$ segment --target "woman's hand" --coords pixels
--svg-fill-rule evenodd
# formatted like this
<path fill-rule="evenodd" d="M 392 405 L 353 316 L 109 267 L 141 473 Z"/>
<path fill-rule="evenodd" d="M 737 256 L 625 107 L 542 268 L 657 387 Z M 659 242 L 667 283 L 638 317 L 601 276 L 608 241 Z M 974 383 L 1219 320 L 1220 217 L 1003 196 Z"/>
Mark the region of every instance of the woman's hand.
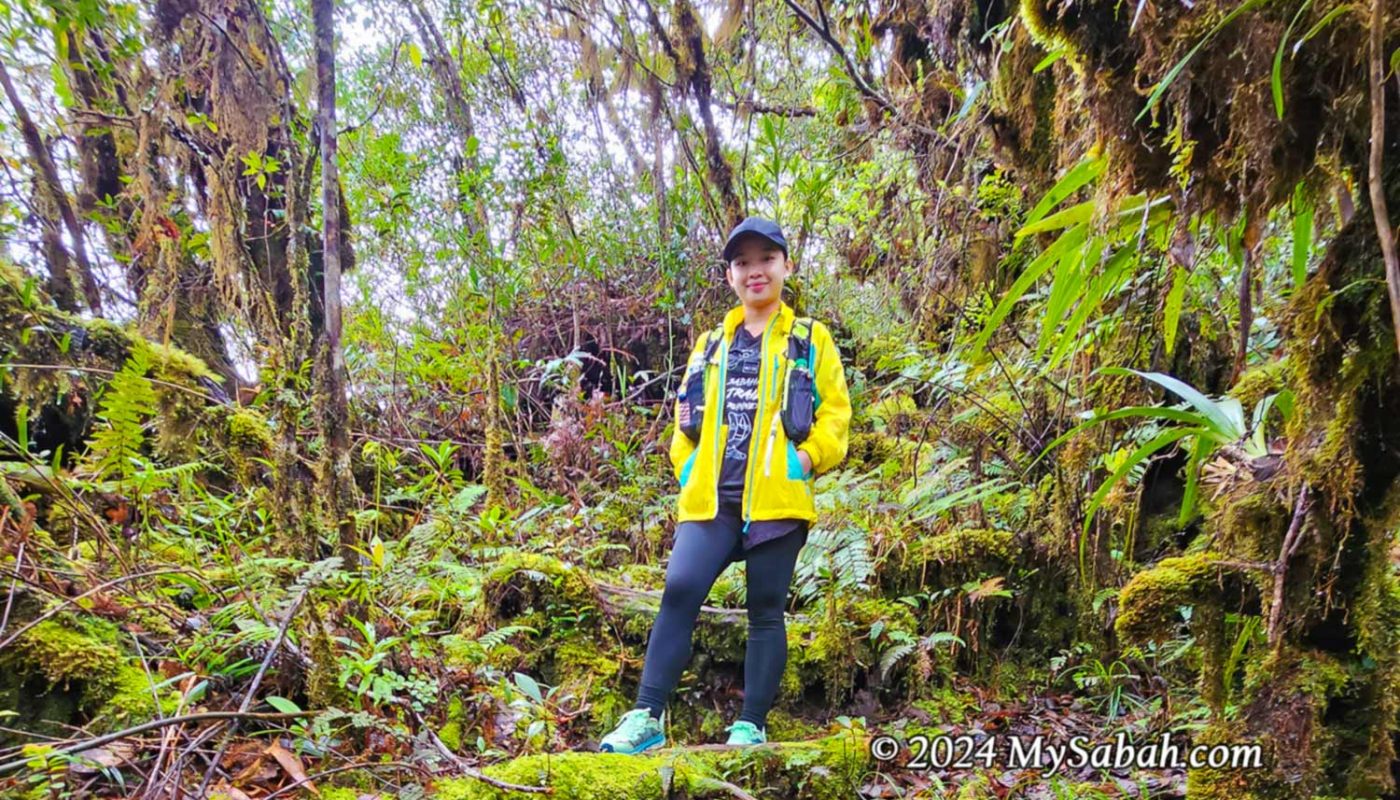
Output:
<path fill-rule="evenodd" d="M 812 470 L 812 462 L 810 454 L 803 450 L 798 450 L 797 453 L 798 459 L 803 468 L 803 474 L 806 475 L 810 474 Z"/>

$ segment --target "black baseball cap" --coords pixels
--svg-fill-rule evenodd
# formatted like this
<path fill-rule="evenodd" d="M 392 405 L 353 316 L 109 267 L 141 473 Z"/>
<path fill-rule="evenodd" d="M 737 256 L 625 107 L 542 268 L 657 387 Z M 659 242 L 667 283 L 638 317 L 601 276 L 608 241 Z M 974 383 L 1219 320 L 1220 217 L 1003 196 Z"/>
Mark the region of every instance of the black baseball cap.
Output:
<path fill-rule="evenodd" d="M 757 235 L 776 245 L 787 255 L 788 251 L 788 245 L 780 227 L 775 223 L 767 219 L 755 216 L 749 216 L 731 230 L 723 250 L 722 257 L 725 262 L 732 260 L 739 240 L 747 234 Z"/>

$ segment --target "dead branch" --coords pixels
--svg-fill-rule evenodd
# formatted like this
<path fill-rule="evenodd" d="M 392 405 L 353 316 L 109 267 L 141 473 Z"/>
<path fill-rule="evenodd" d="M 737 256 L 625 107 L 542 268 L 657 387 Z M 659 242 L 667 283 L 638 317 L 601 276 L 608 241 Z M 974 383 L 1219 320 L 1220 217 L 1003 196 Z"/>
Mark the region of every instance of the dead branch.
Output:
<path fill-rule="evenodd" d="M 1283 602 L 1288 565 L 1300 542 L 1303 525 L 1312 502 L 1310 488 L 1305 482 L 1300 489 L 1290 525 L 1282 544 L 1279 556 L 1273 567 L 1274 580 L 1273 595 L 1268 628 L 1268 640 L 1275 648 L 1280 642 Z"/>
<path fill-rule="evenodd" d="M 1369 190 L 1375 224 L 1383 258 L 1393 324 L 1398 350 L 1400 350 L 1400 258 L 1397 254 L 1393 230 L 1389 219 L 1382 177 L 1383 153 L 1385 142 L 1385 100 L 1383 62 L 1384 0 L 1372 0 L 1369 45 L 1370 54 L 1369 67 L 1371 109 L 1371 144 L 1369 158 Z"/>
<path fill-rule="evenodd" d="M 56 758 L 95 748 L 125 738 L 175 725 L 183 725 L 191 722 L 237 720 L 261 720 L 274 721 L 307 717 L 319 713 L 313 711 L 291 712 L 199 712 L 187 715 L 154 720 L 116 732 L 80 741 L 46 754 L 47 758 Z M 20 760 L 0 764 L 0 775 L 27 766 L 31 759 L 27 757 Z"/>
<path fill-rule="evenodd" d="M 64 598 L 62 602 L 23 626 L 0 642 L 0 651 L 3 651 L 25 633 L 43 622 L 59 613 L 69 605 L 75 605 L 80 601 L 94 594 L 112 586 L 138 579 L 172 573 L 191 573 L 195 571 L 180 567 L 155 570 L 127 575 L 102 583 L 75 597 Z"/>
<path fill-rule="evenodd" d="M 430 725 L 427 725 L 419 713 L 406 704 L 402 704 L 409 710 L 420 730 L 426 732 L 434 747 L 451 763 L 465 775 L 499 789 L 534 794 L 554 794 L 554 787 L 535 787 L 511 784 L 489 776 L 469 765 L 447 747 Z"/>

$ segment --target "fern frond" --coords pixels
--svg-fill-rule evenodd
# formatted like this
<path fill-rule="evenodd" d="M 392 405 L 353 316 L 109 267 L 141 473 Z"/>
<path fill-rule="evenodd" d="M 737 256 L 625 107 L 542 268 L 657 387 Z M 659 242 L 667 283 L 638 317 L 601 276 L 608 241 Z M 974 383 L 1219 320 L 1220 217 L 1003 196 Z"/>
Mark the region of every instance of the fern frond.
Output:
<path fill-rule="evenodd" d="M 915 650 L 913 644 L 901 644 L 890 648 L 882 655 L 879 664 L 879 673 L 882 680 L 886 678 L 890 670 L 898 661 L 907 656 Z"/>
<path fill-rule="evenodd" d="M 144 348 L 137 347 L 132 349 L 122 369 L 115 374 L 102 393 L 97 416 L 102 424 L 90 440 L 87 458 L 101 478 L 117 477 L 128 478 L 141 469 L 144 463 L 142 452 L 146 440 L 145 425 L 157 414 L 157 398 L 151 383 L 145 376 L 150 367 L 150 353 Z"/>
<path fill-rule="evenodd" d="M 490 650 L 508 640 L 515 635 L 522 633 L 538 634 L 538 630 L 526 625 L 512 624 L 489 632 L 478 639 L 478 643 L 486 650 Z"/>

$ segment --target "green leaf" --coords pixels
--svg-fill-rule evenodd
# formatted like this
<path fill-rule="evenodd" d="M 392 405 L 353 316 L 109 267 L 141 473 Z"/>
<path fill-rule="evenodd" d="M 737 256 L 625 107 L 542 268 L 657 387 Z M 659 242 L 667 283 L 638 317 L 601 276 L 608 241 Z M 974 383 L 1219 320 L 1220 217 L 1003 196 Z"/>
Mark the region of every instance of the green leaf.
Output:
<path fill-rule="evenodd" d="M 267 696 L 265 701 L 280 712 L 285 713 L 299 713 L 303 710 L 292 701 L 279 696 Z"/>
<path fill-rule="evenodd" d="M 17 440 L 21 453 L 27 453 L 29 449 L 29 435 L 28 431 L 29 415 L 29 411 L 27 403 L 21 402 L 17 406 L 14 412 L 14 416 L 17 427 Z"/>
<path fill-rule="evenodd" d="M 1037 74 L 1063 58 L 1066 54 L 1065 49 L 1058 49 L 1053 51 L 1034 66 L 1033 70 L 1033 74 Z"/>
<path fill-rule="evenodd" d="M 1134 123 L 1139 121 L 1156 106 L 1170 86 L 1200 49 L 1220 31 L 1242 14 L 1261 4 L 1264 0 L 1248 0 L 1228 14 L 1198 42 L 1192 48 L 1181 60 L 1176 63 L 1156 86 L 1144 107 L 1134 119 Z"/>
<path fill-rule="evenodd" d="M 1095 201 L 1089 200 L 1075 205 L 1030 224 L 1024 226 L 1014 234 L 1017 239 L 1033 234 L 1054 230 L 1062 229 L 1073 225 L 1085 223 L 1092 219 L 1096 205 Z"/>
<path fill-rule="evenodd" d="M 515 683 L 520 690 L 535 701 L 541 703 L 543 702 L 543 695 L 538 683 L 528 675 L 517 671 L 513 675 Z"/>
<path fill-rule="evenodd" d="M 1134 374 L 1158 384 L 1183 398 L 1201 413 L 1211 423 L 1209 432 L 1228 441 L 1236 441 L 1244 436 L 1243 421 L 1238 410 L 1238 401 L 1234 401 L 1234 414 L 1228 404 L 1230 397 L 1220 403 L 1211 400 L 1194 388 L 1173 376 L 1155 372 L 1144 372 L 1129 368 L 1105 367 L 1100 370 L 1106 374 Z"/>
<path fill-rule="evenodd" d="M 1173 353 L 1183 302 L 1188 273 L 1180 264 L 1173 264 L 1173 281 L 1167 296 L 1164 308 L 1164 342 L 1165 352 L 1169 356 Z"/>
<path fill-rule="evenodd" d="M 1190 521 L 1191 514 L 1195 507 L 1198 492 L 1200 468 L 1209 452 L 1208 439 L 1198 436 L 1193 443 L 1191 456 L 1187 466 L 1187 480 L 1183 495 L 1182 503 L 1178 516 L 1177 525 L 1184 526 Z"/>
<path fill-rule="evenodd" d="M 484 485 L 473 484 L 463 487 L 453 498 L 450 503 L 450 508 L 454 511 L 460 513 L 466 513 L 487 491 Z"/>
<path fill-rule="evenodd" d="M 1111 257 L 1102 273 L 1093 277 L 1088 290 L 1066 327 L 1066 331 L 1048 360 L 1044 362 L 1041 374 L 1048 374 L 1068 353 L 1079 340 L 1083 328 L 1090 314 L 1097 310 L 1104 297 L 1115 290 L 1123 274 L 1131 264 L 1134 269 L 1142 263 L 1137 257 L 1140 253 L 1136 248 L 1123 247 Z M 1092 268 L 1088 271 L 1093 274 Z"/>
<path fill-rule="evenodd" d="M 53 80 L 55 93 L 66 108 L 74 108 L 75 102 L 66 72 L 63 68 L 61 62 L 56 60 L 50 65 L 50 72 Z"/>
<path fill-rule="evenodd" d="M 1301 37 L 1293 46 L 1292 51 L 1295 55 L 1302 45 L 1317 35 L 1333 21 L 1349 11 L 1360 10 L 1356 4 L 1345 4 L 1334 8 L 1330 11 Z"/>
<path fill-rule="evenodd" d="M 1292 275 L 1295 288 L 1300 287 L 1306 281 L 1308 260 L 1310 255 L 1314 216 L 1314 208 L 1310 198 L 1305 193 L 1301 183 L 1294 191 L 1293 204 Z"/>
<path fill-rule="evenodd" d="M 1027 470 L 1053 449 L 1086 428 L 1099 424 L 1119 419 L 1136 418 L 1150 419 L 1157 418 L 1189 423 L 1196 426 L 1204 424 L 1205 420 L 1197 413 L 1185 410 L 1152 406 L 1143 407 L 1133 406 L 1094 416 L 1070 429 L 1047 444 L 1030 464 Z"/>
<path fill-rule="evenodd" d="M 1031 234 L 1060 229 L 1071 225 L 1091 221 L 1098 205 L 1095 201 L 1086 201 L 1024 226 L 1015 235 L 1018 239 Z M 1150 201 L 1141 193 L 1124 199 L 1120 205 L 1110 211 L 1106 216 L 1110 218 L 1119 219 L 1139 216 L 1145 206 L 1151 209 L 1158 209 L 1170 200 L 1165 196 Z M 1129 219 L 1121 227 L 1125 230 L 1130 230 L 1141 223 L 1135 219 Z M 1120 229 L 1114 228 L 1115 235 L 1120 234 Z"/>
<path fill-rule="evenodd" d="M 1282 63 L 1284 51 L 1290 34 L 1302 16 L 1312 4 L 1313 0 L 1304 0 L 1280 39 L 1274 57 L 1271 78 L 1271 87 L 1276 114 L 1279 120 L 1283 119 L 1284 103 L 1282 84 Z"/>
<path fill-rule="evenodd" d="M 1033 224 L 1066 198 L 1101 175 L 1106 165 L 1106 160 L 1102 157 L 1086 157 L 1065 173 L 1027 215 L 1026 224 Z"/>
<path fill-rule="evenodd" d="M 415 68 L 421 69 L 423 65 L 423 57 L 422 50 L 414 42 L 407 42 L 405 48 L 410 61 Z"/>
<path fill-rule="evenodd" d="M 1034 356 L 1038 361 L 1055 337 L 1060 323 L 1068 310 L 1070 303 L 1082 293 L 1085 281 L 1085 273 L 1099 262 L 1103 242 L 1101 238 L 1095 237 L 1084 252 L 1070 251 L 1059 262 L 1043 316 L 1040 336 Z M 1067 331 L 1065 335 L 1073 335 L 1073 331 Z"/>
<path fill-rule="evenodd" d="M 1086 509 L 1083 533 L 1087 533 L 1095 513 L 1115 484 L 1135 466 L 1171 444 L 1187 436 L 1205 434 L 1209 432 L 1199 428 L 1178 427 L 1164 431 L 1132 452 L 1099 488 L 1095 493 Z"/>
<path fill-rule="evenodd" d="M 982 330 L 972 344 L 973 352 L 979 352 L 984 348 L 992 333 L 1010 313 L 1013 307 L 1036 281 L 1067 252 L 1074 251 L 1082 245 L 1087 234 L 1087 227 L 1085 223 L 1080 223 L 1066 231 L 1038 257 L 1031 262 L 1013 284 L 988 318 Z"/>

